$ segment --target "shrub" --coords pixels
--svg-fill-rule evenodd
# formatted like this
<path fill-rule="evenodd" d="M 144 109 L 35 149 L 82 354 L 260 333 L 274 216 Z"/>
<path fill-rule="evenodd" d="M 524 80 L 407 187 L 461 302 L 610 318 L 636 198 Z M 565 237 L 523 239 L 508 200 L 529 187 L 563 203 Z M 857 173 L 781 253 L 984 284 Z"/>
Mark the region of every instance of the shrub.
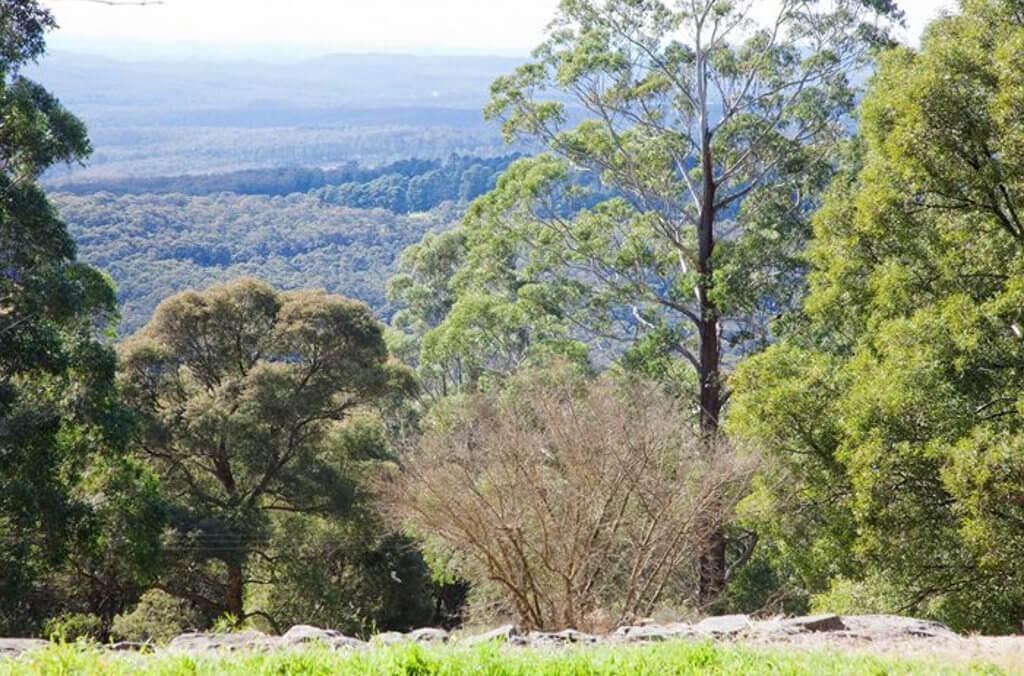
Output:
<path fill-rule="evenodd" d="M 388 487 L 388 506 L 411 532 L 429 534 L 454 551 L 465 576 L 478 589 L 495 589 L 525 627 L 550 629 L 569 626 L 586 628 L 591 618 L 617 622 L 649 614 L 654 608 L 694 598 L 701 556 L 709 535 L 727 524 L 754 468 L 753 457 L 738 455 L 721 442 L 705 440 L 693 433 L 686 410 L 655 387 L 640 383 L 617 384 L 607 379 L 584 384 L 570 379 L 521 376 L 502 393 L 470 397 L 440 422 L 440 415 L 409 450 L 402 468 Z"/>
<path fill-rule="evenodd" d="M 277 629 L 284 630 L 295 624 L 310 624 L 342 631 L 347 634 L 366 636 L 376 631 L 406 631 L 431 624 L 434 619 L 433 588 L 427 567 L 419 553 L 407 539 L 385 533 L 371 514 L 350 522 L 299 515 L 288 515 L 276 526 L 268 561 L 255 566 L 256 574 L 266 579 L 270 584 L 253 586 L 252 604 L 274 619 Z"/>
<path fill-rule="evenodd" d="M 862 580 L 855 580 L 844 578 L 832 579 L 829 591 L 814 595 L 811 599 L 811 612 L 853 615 L 864 614 L 900 614 L 903 609 L 900 592 L 896 587 L 881 576 L 874 575 Z"/>
<path fill-rule="evenodd" d="M 66 613 L 50 619 L 45 622 L 43 631 L 44 635 L 52 640 L 64 642 L 74 642 L 82 639 L 97 640 L 101 638 L 104 629 L 102 620 L 94 614 L 82 613 Z"/>
<path fill-rule="evenodd" d="M 158 643 L 166 642 L 180 634 L 196 630 L 204 625 L 202 615 L 187 601 L 156 589 L 144 593 L 135 608 L 130 612 L 115 616 L 110 633 L 116 639 L 134 641 L 150 641 Z"/>

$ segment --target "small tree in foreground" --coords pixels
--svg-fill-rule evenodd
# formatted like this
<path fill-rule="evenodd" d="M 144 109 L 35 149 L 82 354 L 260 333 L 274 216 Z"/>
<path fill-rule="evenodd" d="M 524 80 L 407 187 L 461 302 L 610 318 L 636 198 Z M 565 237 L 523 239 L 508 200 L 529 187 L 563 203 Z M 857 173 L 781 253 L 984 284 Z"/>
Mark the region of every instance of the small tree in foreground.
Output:
<path fill-rule="evenodd" d="M 407 457 L 402 471 L 389 487 L 389 505 L 411 531 L 430 534 L 454 553 L 461 573 L 478 588 L 496 588 L 526 628 L 586 627 L 597 614 L 610 613 L 617 622 L 646 615 L 659 606 L 689 601 L 697 596 L 701 555 L 710 536 L 726 525 L 753 469 L 754 462 L 721 445 L 708 454 L 705 440 L 688 431 L 677 403 L 647 385 L 618 385 L 607 379 L 590 383 L 523 376 L 502 393 L 473 397 L 446 416 L 440 412 Z"/>

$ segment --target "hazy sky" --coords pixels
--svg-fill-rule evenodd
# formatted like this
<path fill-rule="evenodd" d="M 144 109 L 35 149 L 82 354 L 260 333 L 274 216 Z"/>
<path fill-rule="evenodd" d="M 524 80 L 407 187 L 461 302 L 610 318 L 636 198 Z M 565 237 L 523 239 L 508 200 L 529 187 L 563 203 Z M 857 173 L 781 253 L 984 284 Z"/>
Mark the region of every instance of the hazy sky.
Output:
<path fill-rule="evenodd" d="M 55 13 L 62 28 L 54 37 L 56 45 L 84 41 L 106 43 L 106 51 L 117 51 L 111 40 L 148 44 L 182 42 L 215 44 L 228 47 L 259 43 L 331 51 L 358 50 L 403 51 L 427 50 L 493 52 L 523 52 L 538 44 L 559 0 L 164 0 L 162 5 L 110 7 L 85 0 L 43 0 Z M 915 44 L 922 27 L 943 8 L 955 6 L 954 0 L 903 0 L 900 4 L 907 12 L 910 28 L 904 38 Z"/>

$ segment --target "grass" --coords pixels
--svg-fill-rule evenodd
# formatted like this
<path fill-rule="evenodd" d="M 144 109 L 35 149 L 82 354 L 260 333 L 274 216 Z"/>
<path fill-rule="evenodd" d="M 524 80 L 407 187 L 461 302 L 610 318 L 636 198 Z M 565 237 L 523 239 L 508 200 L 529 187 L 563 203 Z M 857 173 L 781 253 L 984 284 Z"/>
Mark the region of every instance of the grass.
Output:
<path fill-rule="evenodd" d="M 1003 674 L 996 666 L 977 664 L 956 666 L 924 661 L 904 661 L 879 657 L 831 653 L 749 649 L 705 643 L 676 642 L 645 646 L 625 646 L 557 651 L 511 650 L 496 644 L 471 648 L 406 645 L 376 648 L 365 652 L 336 653 L 324 648 L 259 654 L 200 656 L 164 653 L 149 655 L 113 653 L 84 645 L 57 645 L 16 659 L 0 660 L 0 676 L 45 675 L 74 676 L 88 674 L 166 676 L 202 675 L 227 676 L 280 676 L 375 675 L 438 676 L 445 675 L 506 676 L 532 675 L 553 676 L 735 674 L 809 675 L 840 674 L 892 675 Z"/>

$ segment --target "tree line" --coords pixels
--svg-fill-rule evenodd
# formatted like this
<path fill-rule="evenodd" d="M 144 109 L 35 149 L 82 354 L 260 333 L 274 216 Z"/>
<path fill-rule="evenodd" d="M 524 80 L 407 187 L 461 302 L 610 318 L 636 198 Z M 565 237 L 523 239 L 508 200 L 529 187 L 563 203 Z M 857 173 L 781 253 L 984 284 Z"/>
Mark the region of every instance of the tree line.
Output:
<path fill-rule="evenodd" d="M 353 631 L 512 616 L 525 627 L 607 629 L 664 608 L 712 611 L 913 613 L 947 622 L 957 629 L 1012 633 L 1024 611 L 1019 581 L 1024 349 L 1021 240 L 1024 16 L 1015 0 L 964 0 L 959 12 L 933 21 L 917 51 L 891 41 L 900 10 L 889 2 L 786 0 L 763 25 L 728 2 L 564 1 L 535 59 L 493 85 L 489 111 L 509 136 L 545 146 L 544 153 L 515 161 L 453 228 L 430 231 L 403 253 L 386 292 L 397 311 L 387 329 L 364 304 L 324 291 L 281 291 L 249 277 L 173 295 L 127 340 L 113 347 L 114 297 L 102 275 L 75 260 L 74 246 L 35 180 L 49 164 L 86 155 L 84 128 L 46 93 L 14 72 L 41 52 L 49 14 L 26 4 L 4 28 L 4 105 L 18 110 L 19 133 L 1 137 L 9 200 L 1 204 L 11 264 L 4 278 L 2 448 L 0 624 L 5 631 L 155 636 L 186 628 L 247 624 L 273 629 L 301 620 Z M 860 101 L 850 78 L 868 64 L 875 72 Z M 565 112 L 569 102 L 588 111 L 583 121 Z"/>
<path fill-rule="evenodd" d="M 352 160 L 334 168 L 292 167 L 241 170 L 223 173 L 153 177 L 124 177 L 101 179 L 55 180 L 52 185 L 61 192 L 76 195 L 107 193 L 116 195 L 141 194 L 176 194 L 204 196 L 227 192 L 243 195 L 281 196 L 316 191 L 329 203 L 360 208 L 383 208 L 398 213 L 430 210 L 447 201 L 470 201 L 493 188 L 497 177 L 518 155 L 489 158 L 450 155 L 445 161 L 411 159 L 394 162 L 377 167 L 365 167 Z"/>

